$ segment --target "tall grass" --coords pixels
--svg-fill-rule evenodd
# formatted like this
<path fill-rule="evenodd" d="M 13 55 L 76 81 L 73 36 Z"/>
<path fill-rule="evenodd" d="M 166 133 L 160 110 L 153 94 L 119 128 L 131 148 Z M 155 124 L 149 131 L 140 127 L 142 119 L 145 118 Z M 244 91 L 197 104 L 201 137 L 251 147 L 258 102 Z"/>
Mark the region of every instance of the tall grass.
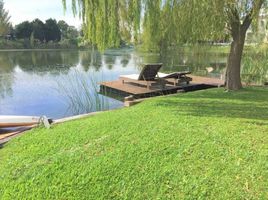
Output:
<path fill-rule="evenodd" d="M 268 81 L 268 61 L 267 63 L 268 57 L 268 47 L 265 45 L 261 45 L 263 46 L 258 46 L 253 48 L 248 52 L 244 55 L 243 59 L 242 70 L 242 78 L 245 83 L 248 84 L 252 83 L 257 84 L 261 84 L 261 86 L 264 82 Z"/>
<path fill-rule="evenodd" d="M 97 79 L 88 73 L 84 73 L 77 70 L 72 70 L 72 72 L 67 75 L 63 80 L 57 82 L 57 90 L 64 100 L 68 105 L 68 110 L 74 115 L 93 112 L 96 111 L 109 110 L 109 105 L 108 100 L 102 95 L 98 94 L 99 88 L 97 83 Z"/>

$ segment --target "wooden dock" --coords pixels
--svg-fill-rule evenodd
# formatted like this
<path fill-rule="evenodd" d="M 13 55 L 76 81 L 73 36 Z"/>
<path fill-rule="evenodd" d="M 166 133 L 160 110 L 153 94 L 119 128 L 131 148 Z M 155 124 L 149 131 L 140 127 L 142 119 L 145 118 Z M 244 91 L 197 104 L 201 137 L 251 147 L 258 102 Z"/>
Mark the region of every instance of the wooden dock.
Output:
<path fill-rule="evenodd" d="M 114 81 L 100 83 L 100 93 L 105 95 L 114 97 L 116 95 L 123 97 L 132 96 L 137 99 L 139 98 L 143 98 L 162 95 L 172 94 L 176 93 L 180 91 L 185 91 L 185 92 L 198 90 L 216 87 L 220 87 L 223 86 L 224 82 L 225 81 L 215 78 L 202 77 L 198 76 L 190 75 L 190 76 L 193 80 L 188 84 L 185 83 L 175 86 L 171 83 L 166 84 L 164 88 L 161 84 L 152 84 L 149 88 L 145 81 L 141 81 L 140 83 L 136 82 L 132 82 L 130 81 L 126 83 L 123 83 L 123 81 L 119 79 Z"/>
<path fill-rule="evenodd" d="M 8 129 L 9 128 L 0 129 L 0 146 L 7 142 L 11 139 L 23 133 L 28 130 L 29 130 L 35 126 L 27 126 L 25 127 L 12 128 Z"/>

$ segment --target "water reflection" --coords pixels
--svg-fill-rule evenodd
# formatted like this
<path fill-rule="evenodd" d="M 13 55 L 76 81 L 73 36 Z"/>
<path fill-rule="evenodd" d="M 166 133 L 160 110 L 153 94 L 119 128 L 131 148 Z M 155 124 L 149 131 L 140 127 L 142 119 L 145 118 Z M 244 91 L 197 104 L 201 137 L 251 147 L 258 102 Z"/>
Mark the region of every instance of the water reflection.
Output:
<path fill-rule="evenodd" d="M 80 61 L 81 59 L 80 63 L 83 68 L 84 71 L 87 72 L 89 70 L 90 66 L 93 66 L 92 60 L 93 61 L 91 54 L 91 52 L 89 51 L 81 51 L 80 54 Z"/>
<path fill-rule="evenodd" d="M 121 59 L 120 63 L 121 63 L 123 68 L 127 67 L 128 63 L 129 65 L 129 60 L 131 59 L 131 55 L 130 54 L 126 54 L 122 56 Z"/>
<path fill-rule="evenodd" d="M 77 51 L 67 51 L 63 52 L 59 51 L 23 51 L 19 52 L 10 52 L 14 57 L 15 63 L 24 71 L 31 73 L 40 73 L 41 76 L 43 71 L 44 72 L 50 72 L 54 73 L 59 71 L 62 72 L 68 72 L 69 68 L 75 66 L 79 63 L 79 52 Z"/>
<path fill-rule="evenodd" d="M 112 71 L 114 64 L 115 66 L 116 60 L 116 56 L 110 55 L 104 55 L 104 63 L 110 71 L 111 69 Z"/>
<path fill-rule="evenodd" d="M 0 56 L 0 99 L 3 98 L 8 95 L 9 96 L 11 96 L 13 92 L 12 89 L 12 84 L 14 80 L 14 77 L 13 72 L 16 65 L 15 65 L 13 57 L 8 53 L 4 51 L 3 56 Z"/>

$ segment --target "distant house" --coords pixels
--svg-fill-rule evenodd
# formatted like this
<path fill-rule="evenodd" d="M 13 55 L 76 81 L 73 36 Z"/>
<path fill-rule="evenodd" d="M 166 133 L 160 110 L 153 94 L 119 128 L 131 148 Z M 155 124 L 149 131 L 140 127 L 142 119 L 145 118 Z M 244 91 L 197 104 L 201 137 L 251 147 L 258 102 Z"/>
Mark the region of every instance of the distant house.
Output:
<path fill-rule="evenodd" d="M 11 40 L 14 39 L 14 36 L 10 34 L 6 34 L 8 35 L 5 35 L 5 39 L 7 40 Z"/>
<path fill-rule="evenodd" d="M 254 27 L 252 26 L 248 29 L 246 37 L 246 42 L 248 43 L 252 43 L 263 42 L 268 43 L 268 10 L 264 9 L 261 9 L 259 16 L 258 25 L 257 29 L 256 27 L 254 31 Z"/>
<path fill-rule="evenodd" d="M 16 38 L 14 34 L 12 33 L 11 33 L 4 35 L 0 35 L 0 39 L 9 40 L 15 40 Z"/>

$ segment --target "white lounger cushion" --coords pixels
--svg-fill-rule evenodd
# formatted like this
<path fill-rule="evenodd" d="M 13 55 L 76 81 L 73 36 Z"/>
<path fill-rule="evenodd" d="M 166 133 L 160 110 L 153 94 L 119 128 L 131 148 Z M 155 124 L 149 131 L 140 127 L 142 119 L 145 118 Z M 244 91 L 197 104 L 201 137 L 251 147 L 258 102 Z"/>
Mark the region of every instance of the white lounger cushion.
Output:
<path fill-rule="evenodd" d="M 120 75 L 120 78 L 126 78 L 134 80 L 138 80 L 139 76 L 139 74 L 132 74 L 128 75 Z M 162 78 L 164 78 L 170 74 L 161 73 L 159 72 L 157 77 Z"/>
<path fill-rule="evenodd" d="M 158 77 L 161 78 L 166 78 L 169 74 L 158 72 Z"/>
<path fill-rule="evenodd" d="M 190 74 L 190 72 L 174 72 L 169 74 L 158 72 L 157 76 L 155 77 L 158 78 L 177 78 L 181 75 Z M 120 78 L 126 78 L 134 80 L 138 80 L 139 78 L 139 74 L 133 74 L 129 75 L 120 75 Z"/>
<path fill-rule="evenodd" d="M 139 74 L 132 74 L 130 75 L 121 75 L 118 77 L 122 78 L 126 78 L 136 80 L 138 80 L 139 76 Z"/>

